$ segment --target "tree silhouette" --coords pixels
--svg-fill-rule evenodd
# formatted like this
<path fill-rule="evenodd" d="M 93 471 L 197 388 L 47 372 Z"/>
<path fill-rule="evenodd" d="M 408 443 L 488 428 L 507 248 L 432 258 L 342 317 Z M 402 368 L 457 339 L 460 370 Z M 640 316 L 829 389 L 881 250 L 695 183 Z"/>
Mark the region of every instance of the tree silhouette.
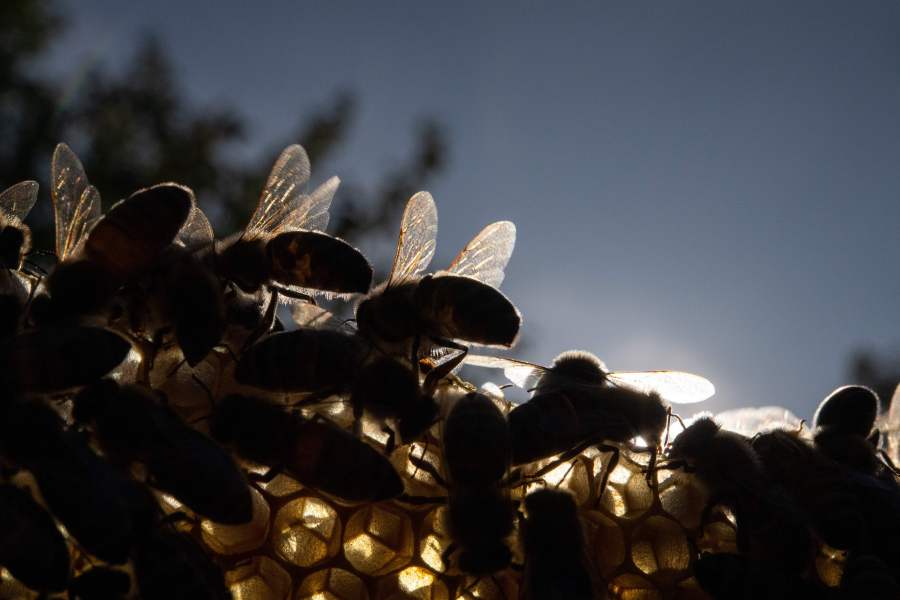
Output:
<path fill-rule="evenodd" d="M 136 189 L 162 181 L 179 181 L 191 186 L 214 223 L 220 236 L 240 228 L 249 215 L 270 167 L 279 151 L 287 144 L 298 142 L 305 146 L 314 165 L 339 148 L 351 126 L 357 100 L 352 92 L 339 91 L 326 110 L 299 119 L 290 136 L 271 142 L 269 150 L 255 160 L 235 162 L 227 158 L 228 145 L 239 141 L 248 128 L 241 114 L 227 107 L 193 107 L 182 91 L 168 56 L 153 36 L 141 40 L 131 61 L 121 75 L 97 67 L 88 71 L 77 95 L 62 105 L 60 83 L 38 75 L 33 66 L 65 26 L 64 19 L 47 0 L 15 0 L 0 7 L 0 139 L 0 189 L 22 179 L 39 179 L 46 198 L 49 158 L 56 143 L 65 140 L 80 154 L 92 183 L 98 187 L 107 204 L 124 197 Z M 371 193 L 350 183 L 342 189 L 342 200 L 333 217 L 333 233 L 351 240 L 394 224 L 400 208 L 412 192 L 422 188 L 445 164 L 446 145 L 439 124 L 429 119 L 417 133 L 417 148 L 407 162 L 384 177 Z M 38 247 L 49 247 L 49 202 L 41 202 L 32 216 Z"/>

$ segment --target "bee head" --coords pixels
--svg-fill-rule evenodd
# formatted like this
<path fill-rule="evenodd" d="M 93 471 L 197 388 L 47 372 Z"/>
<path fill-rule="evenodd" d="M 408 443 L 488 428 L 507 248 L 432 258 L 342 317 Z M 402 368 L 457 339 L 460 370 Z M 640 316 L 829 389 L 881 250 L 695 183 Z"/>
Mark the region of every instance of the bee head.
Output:
<path fill-rule="evenodd" d="M 824 428 L 864 437 L 869 435 L 873 427 L 878 414 L 879 402 L 877 394 L 868 387 L 857 385 L 848 385 L 837 388 L 821 402 L 814 416 L 814 428 L 819 429 Z"/>
<path fill-rule="evenodd" d="M 558 383 L 563 385 L 572 383 L 597 384 L 605 381 L 607 371 L 605 363 L 590 352 L 573 350 L 564 352 L 558 355 L 553 361 L 550 369 L 543 373 L 538 384 L 539 388 L 553 387 Z"/>
<path fill-rule="evenodd" d="M 25 226 L 21 224 L 17 226 L 13 223 L 5 222 L 0 229 L 0 266 L 9 269 L 18 269 L 21 263 L 22 255 L 30 250 L 30 232 Z"/>
<path fill-rule="evenodd" d="M 720 429 L 719 425 L 710 417 L 702 417 L 693 423 L 679 435 L 672 443 L 667 454 L 670 459 L 677 460 L 691 460 L 709 450 L 709 445 Z"/>

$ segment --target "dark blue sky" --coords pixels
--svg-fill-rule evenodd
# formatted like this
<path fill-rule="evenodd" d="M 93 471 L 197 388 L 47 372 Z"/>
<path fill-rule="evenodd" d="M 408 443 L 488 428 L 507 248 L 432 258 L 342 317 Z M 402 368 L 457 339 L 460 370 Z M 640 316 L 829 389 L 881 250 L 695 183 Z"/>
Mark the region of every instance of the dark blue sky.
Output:
<path fill-rule="evenodd" d="M 755 404 L 782 404 L 807 417 L 827 391 L 845 380 L 847 354 L 856 346 L 892 347 L 900 338 L 900 281 L 893 261 L 900 253 L 900 7 L 896 2 L 757 2 L 725 7 L 723 2 L 535 3 L 306 3 L 182 2 L 69 2 L 74 27 L 59 44 L 52 66 L 75 87 L 83 67 L 95 59 L 116 65 L 144 29 L 161 35 L 194 101 L 228 103 L 250 117 L 253 134 L 240 151 L 254 152 L 283 137 L 302 112 L 324 104 L 336 89 L 348 87 L 360 93 L 361 112 L 342 156 L 314 172 L 362 182 L 402 160 L 410 149 L 412 127 L 423 115 L 436 115 L 448 125 L 452 154 L 450 169 L 431 188 L 440 209 L 439 256 L 452 256 L 484 223 L 505 217 L 517 222 L 520 238 L 503 287 L 523 310 L 529 341 L 524 357 L 544 362 L 568 347 L 591 349 L 617 369 L 685 368 L 708 376 L 719 390 L 709 409 Z"/>

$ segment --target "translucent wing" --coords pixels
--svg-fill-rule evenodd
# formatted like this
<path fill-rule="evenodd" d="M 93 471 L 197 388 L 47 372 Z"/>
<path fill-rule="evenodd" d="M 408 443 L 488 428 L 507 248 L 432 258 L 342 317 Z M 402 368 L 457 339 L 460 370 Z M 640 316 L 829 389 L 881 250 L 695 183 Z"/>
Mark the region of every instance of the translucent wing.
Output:
<path fill-rule="evenodd" d="M 36 200 L 39 186 L 37 182 L 28 180 L 17 183 L 0 193 L 0 210 L 11 216 L 15 217 L 23 222 L 34 206 Z"/>
<path fill-rule="evenodd" d="M 542 375 L 548 370 L 546 367 L 525 361 L 501 357 L 469 354 L 464 359 L 465 364 L 475 366 L 487 368 L 502 369 L 506 378 L 518 387 L 528 390 L 533 389 Z"/>
<path fill-rule="evenodd" d="M 786 408 L 775 406 L 762 406 L 764 407 L 743 408 L 728 410 L 715 415 L 715 421 L 725 429 L 750 437 L 758 433 L 779 429 L 790 429 L 797 430 L 802 420 Z"/>
<path fill-rule="evenodd" d="M 78 206 L 89 183 L 81 162 L 72 150 L 65 144 L 61 143 L 56 146 L 51 163 L 51 197 L 54 211 L 55 227 L 55 242 L 57 257 L 61 259 L 66 256 L 67 250 L 71 249 L 67 244 L 67 240 L 72 240 L 69 234 Z"/>
<path fill-rule="evenodd" d="M 283 223 L 300 207 L 302 200 L 307 196 L 302 192 L 310 177 L 310 163 L 306 152 L 301 145 L 290 145 L 282 152 L 272 169 L 264 187 L 255 210 L 245 230 L 249 236 L 260 235 L 277 232 Z"/>
<path fill-rule="evenodd" d="M 329 179 L 308 195 L 303 195 L 299 203 L 299 207 L 290 214 L 286 216 L 277 230 L 282 231 L 311 230 L 316 231 L 324 231 L 327 227 L 329 220 L 329 209 L 335 193 L 340 184 L 340 179 L 336 176 Z"/>
<path fill-rule="evenodd" d="M 645 393 L 655 392 L 668 402 L 677 403 L 694 403 L 703 401 L 714 395 L 715 391 L 713 384 L 703 377 L 689 373 L 676 371 L 649 371 L 645 372 L 616 372 L 608 373 L 607 378 L 611 383 L 636 390 Z"/>
<path fill-rule="evenodd" d="M 96 187 L 89 185 L 82 194 L 81 198 L 76 206 L 67 230 L 63 244 L 62 253 L 58 255 L 61 260 L 80 250 L 92 228 L 102 216 L 101 209 L 101 197 Z"/>
<path fill-rule="evenodd" d="M 450 265 L 448 272 L 458 275 L 470 277 L 497 288 L 501 285 L 504 278 L 504 270 L 510 258 L 514 248 L 516 236 L 516 227 L 511 221 L 499 221 L 487 226 L 468 243 Z"/>
<path fill-rule="evenodd" d="M 197 203 L 194 193 L 186 187 L 190 193 L 192 203 L 191 210 L 185 223 L 175 239 L 190 250 L 195 250 L 209 246 L 214 243 L 214 232 L 208 219 Z"/>
<path fill-rule="evenodd" d="M 878 425 L 884 436 L 884 440 L 885 448 L 891 459 L 896 465 L 900 460 L 900 384 L 895 389 L 890 402 L 890 406 L 887 414 L 883 416 Z"/>
<path fill-rule="evenodd" d="M 294 321 L 298 326 L 314 328 L 339 329 L 346 327 L 343 322 L 330 312 L 323 308 L 308 302 L 297 302 L 292 304 L 291 309 L 291 314 Z"/>
<path fill-rule="evenodd" d="M 427 268 L 435 252 L 437 232 L 437 210 L 432 196 L 427 192 L 418 192 L 408 200 L 403 216 L 396 251 L 387 285 L 395 285 L 414 277 Z"/>

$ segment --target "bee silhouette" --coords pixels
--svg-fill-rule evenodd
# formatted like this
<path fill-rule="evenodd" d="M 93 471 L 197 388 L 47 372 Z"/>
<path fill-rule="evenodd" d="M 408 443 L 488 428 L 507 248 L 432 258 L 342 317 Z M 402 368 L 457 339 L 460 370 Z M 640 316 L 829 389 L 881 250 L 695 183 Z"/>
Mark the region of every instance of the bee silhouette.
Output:
<path fill-rule="evenodd" d="M 418 364 L 420 344 L 424 340 L 441 347 L 466 351 L 467 347 L 457 342 L 510 348 L 517 340 L 521 319 L 518 309 L 498 290 L 515 243 L 515 226 L 506 220 L 488 225 L 465 246 L 446 271 L 423 275 L 435 252 L 437 228 L 437 211 L 431 195 L 420 191 L 409 199 L 404 212 L 395 255 L 388 279 L 361 302 L 356 309 L 356 318 L 360 332 L 386 353 L 402 357 L 411 356 L 411 364 Z"/>

